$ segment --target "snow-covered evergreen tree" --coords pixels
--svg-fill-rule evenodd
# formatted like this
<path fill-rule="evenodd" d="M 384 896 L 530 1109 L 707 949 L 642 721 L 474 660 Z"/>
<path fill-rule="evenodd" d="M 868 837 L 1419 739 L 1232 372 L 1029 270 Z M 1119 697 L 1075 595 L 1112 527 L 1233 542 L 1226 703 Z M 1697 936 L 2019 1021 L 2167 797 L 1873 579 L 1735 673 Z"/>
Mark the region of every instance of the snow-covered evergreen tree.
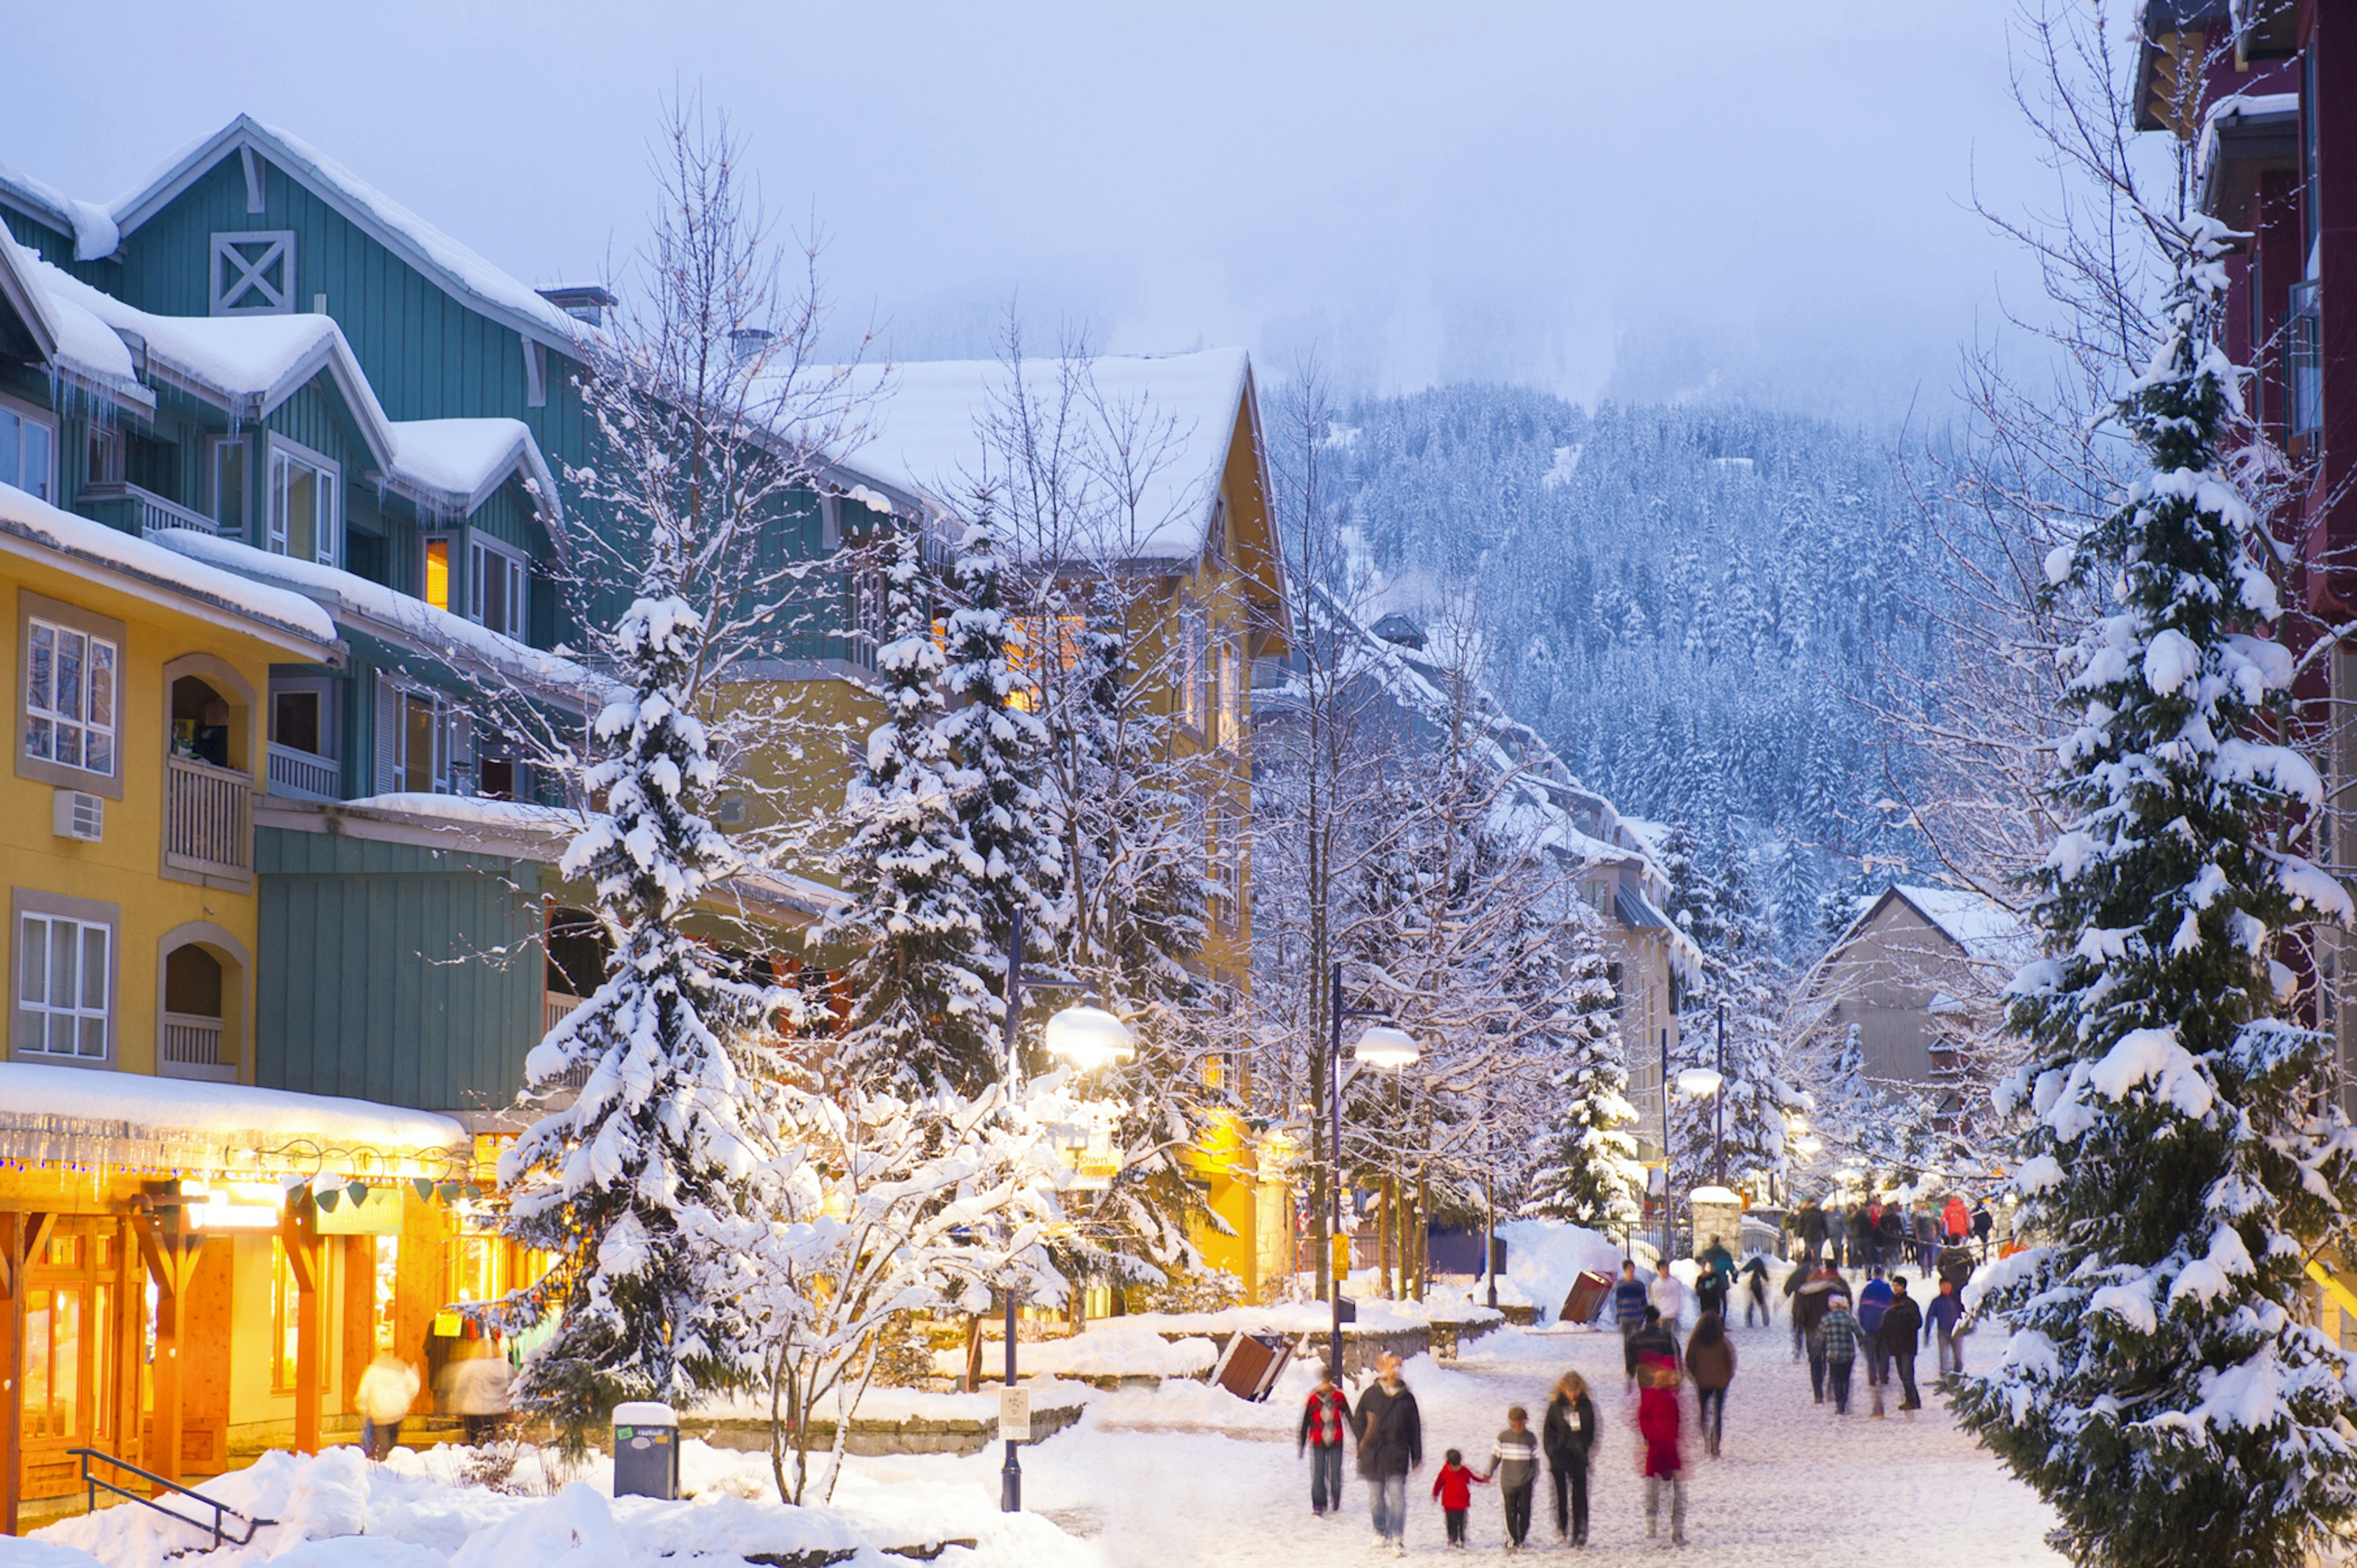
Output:
<path fill-rule="evenodd" d="M 560 863 L 565 876 L 588 878 L 613 954 L 605 982 L 529 1054 L 525 1076 L 537 1088 L 587 1069 L 573 1104 L 540 1118 L 500 1159 L 507 1238 L 556 1256 L 545 1278 L 500 1306 L 500 1321 L 515 1327 L 559 1316 L 554 1336 L 524 1364 L 519 1391 L 576 1441 L 619 1399 L 680 1401 L 750 1380 L 759 1368 L 716 1276 L 756 1165 L 767 1156 L 771 1131 L 758 1083 L 773 1067 L 756 1033 L 766 1011 L 791 1005 L 785 994 L 716 973 L 709 949 L 683 929 L 682 917 L 739 861 L 704 811 L 720 775 L 693 700 L 705 626 L 678 590 L 685 557 L 675 531 L 659 529 L 641 591 L 608 639 L 625 683 L 594 722 L 603 757 L 583 781 L 606 808 L 576 834 Z"/>
<path fill-rule="evenodd" d="M 1568 1220 L 1600 1231 L 1628 1233 L 1641 1219 L 1645 1176 L 1634 1132 L 1640 1115 L 1629 1100 L 1625 1048 L 1615 1020 L 1617 1003 L 1603 956 L 1584 924 L 1566 939 L 1573 950 L 1564 961 L 1560 1007 L 1548 1031 L 1556 1067 L 1551 1078 L 1554 1123 L 1534 1147 L 1527 1213 Z"/>
<path fill-rule="evenodd" d="M 1036 957 L 1047 952 L 1062 913 L 1058 901 L 1061 873 L 1058 828 L 1039 787 L 1046 733 L 1038 713 L 1039 690 L 1026 663 L 1040 655 L 1029 648 L 1025 628 L 1007 612 L 998 525 L 985 496 L 952 561 L 953 584 L 965 602 L 947 616 L 945 686 L 962 703 L 941 720 L 942 732 L 960 771 L 956 785 L 959 817 L 980 869 L 973 878 L 986 950 L 1004 957 L 1015 910 L 1022 909 Z"/>
<path fill-rule="evenodd" d="M 984 975 L 989 965 L 980 890 L 986 869 L 969 838 L 960 808 L 961 779 L 944 727 L 943 654 L 933 639 L 934 582 L 916 528 L 904 526 L 885 542 L 888 637 L 877 655 L 886 717 L 871 733 L 845 795 L 846 838 L 834 861 L 850 905 L 828 919 L 823 934 L 862 944 L 849 969 L 854 1011 L 839 1058 L 852 1083 L 925 1093 L 945 1086 L 970 1093 L 1002 1072 L 999 1030 Z"/>
<path fill-rule="evenodd" d="M 2150 367 L 2119 398 L 2115 413 L 2150 463 L 2108 518 L 2047 562 L 2055 596 L 2100 605 L 2062 656 L 2070 714 L 2048 800 L 2062 828 L 2037 877 L 2048 953 L 2016 979 L 2013 1020 L 2032 1048 L 1998 1099 L 2025 1120 L 2017 1179 L 2040 1244 L 1996 1265 L 1979 1304 L 2011 1329 L 2003 1352 L 1958 1397 L 1961 1418 L 2058 1510 L 2061 1542 L 2078 1562 L 2117 1565 L 2229 1563 L 2289 1568 L 2341 1539 L 2357 1510 L 2357 1383 L 2335 1340 L 2303 1321 L 2306 1261 L 2324 1251 L 2350 1256 L 2357 1142 L 2330 1096 L 2330 1038 L 2294 1021 L 2297 980 L 2276 957 L 2286 931 L 2318 918 L 2346 920 L 2352 902 L 2341 886 L 2294 851 L 2295 835 L 2323 804 L 2319 774 L 2298 752 L 2264 738 L 2294 665 L 2264 629 L 2278 617 L 2273 547 L 2221 450 L 2240 411 L 2237 372 L 2216 345 L 2230 239 L 2212 222 L 2150 219 L 2176 266 Z"/>

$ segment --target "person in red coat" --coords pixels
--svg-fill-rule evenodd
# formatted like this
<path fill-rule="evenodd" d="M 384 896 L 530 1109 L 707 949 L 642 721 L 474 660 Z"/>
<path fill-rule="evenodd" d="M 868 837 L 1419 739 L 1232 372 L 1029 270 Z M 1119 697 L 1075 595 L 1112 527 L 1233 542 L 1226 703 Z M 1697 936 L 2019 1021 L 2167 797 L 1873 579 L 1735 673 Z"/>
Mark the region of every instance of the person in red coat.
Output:
<path fill-rule="evenodd" d="M 1685 1504 L 1681 1442 L 1680 1373 L 1674 1359 L 1656 1355 L 1647 1357 L 1640 1368 L 1641 1391 L 1637 1418 L 1640 1434 L 1643 1442 L 1648 1537 L 1657 1536 L 1661 1495 L 1665 1487 L 1671 1495 L 1671 1538 L 1674 1544 L 1684 1545 L 1684 1525 Z"/>
<path fill-rule="evenodd" d="M 1336 1386 L 1330 1369 L 1321 1368 L 1316 1385 L 1308 1399 L 1298 1435 L 1297 1454 L 1307 1453 L 1313 1464 L 1312 1490 L 1313 1514 L 1319 1516 L 1340 1510 L 1342 1498 L 1342 1468 L 1344 1435 L 1351 1424 L 1348 1397 Z"/>
<path fill-rule="evenodd" d="M 1461 1450 L 1451 1448 L 1446 1451 L 1444 1465 L 1434 1481 L 1433 1493 L 1443 1508 L 1448 1544 L 1462 1549 L 1467 1543 L 1467 1522 L 1470 1503 L 1470 1487 L 1476 1484 L 1486 1484 L 1487 1477 L 1471 1471 L 1464 1463 Z"/>

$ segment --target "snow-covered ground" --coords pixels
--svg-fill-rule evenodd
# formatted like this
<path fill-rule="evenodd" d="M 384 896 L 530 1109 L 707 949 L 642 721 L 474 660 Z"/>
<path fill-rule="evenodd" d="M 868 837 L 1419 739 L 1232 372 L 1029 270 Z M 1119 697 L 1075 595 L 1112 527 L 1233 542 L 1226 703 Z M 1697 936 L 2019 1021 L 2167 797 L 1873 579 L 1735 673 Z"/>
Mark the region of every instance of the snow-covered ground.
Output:
<path fill-rule="evenodd" d="M 511 1498 L 449 1485 L 455 1451 L 405 1456 L 371 1476 L 350 1455 L 317 1462 L 332 1470 L 306 1481 L 292 1459 L 276 1479 L 225 1477 L 215 1488 L 269 1487 L 282 1516 L 311 1518 L 322 1532 L 364 1524 L 372 1540 L 330 1539 L 295 1548 L 268 1530 L 249 1554 L 176 1558 L 189 1568 L 226 1568 L 231 1562 L 509 1568 L 555 1563 L 569 1568 L 736 1568 L 745 1552 L 862 1544 L 856 1568 L 906 1568 L 876 1548 L 971 1537 L 979 1549 L 944 1551 L 942 1568 L 1309 1567 L 1366 1561 L 1370 1536 L 1361 1486 L 1340 1519 L 1313 1519 L 1292 1434 L 1307 1369 L 1296 1368 L 1269 1404 L 1252 1406 L 1197 1382 L 1094 1394 L 1082 1423 L 1024 1452 L 1028 1518 L 1008 1520 L 996 1512 L 1001 1455 L 853 1458 L 829 1510 L 786 1510 L 766 1504 L 767 1456 L 688 1447 L 683 1470 L 699 1499 L 677 1506 L 605 1498 L 609 1471 L 593 1466 L 581 1490 L 550 1498 Z M 1742 1362 L 1729 1400 L 1725 1459 L 1691 1458 L 1688 1560 L 1765 1568 L 1836 1562 L 1939 1560 L 1987 1567 L 2061 1562 L 2042 1541 L 2050 1514 L 1956 1428 L 1936 1402 L 1915 1418 L 1836 1418 L 1813 1402 L 1782 1325 L 1734 1331 Z M 1596 1468 L 1591 1542 L 1598 1555 L 1646 1548 L 1631 1399 L 1622 1391 L 1617 1335 L 1561 1327 L 1500 1330 L 1471 1345 L 1453 1366 L 1419 1358 L 1406 1371 L 1424 1409 L 1428 1456 L 1408 1524 L 1410 1556 L 1443 1553 L 1442 1519 L 1427 1490 L 1442 1448 L 1484 1458 L 1510 1402 L 1539 1409 L 1559 1372 L 1576 1367 L 1591 1380 L 1606 1430 Z M 108 1568 L 150 1568 L 165 1543 L 119 1509 L 94 1521 L 70 1520 L 41 1533 L 43 1544 L 91 1547 Z M 1477 1494 L 1471 1537 L 1478 1549 L 1503 1541 L 1494 1492 Z M 84 1557 L 28 1555 L 0 1540 L 0 1567 L 90 1568 Z M 1535 1540 L 1555 1552 L 1543 1493 Z"/>

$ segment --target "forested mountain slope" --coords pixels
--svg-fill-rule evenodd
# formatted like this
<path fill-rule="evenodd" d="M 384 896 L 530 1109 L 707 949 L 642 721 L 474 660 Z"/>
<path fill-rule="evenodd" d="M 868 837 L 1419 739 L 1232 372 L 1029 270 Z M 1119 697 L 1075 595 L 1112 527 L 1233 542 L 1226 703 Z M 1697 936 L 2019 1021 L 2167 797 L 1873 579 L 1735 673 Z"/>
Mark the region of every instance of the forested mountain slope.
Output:
<path fill-rule="evenodd" d="M 1874 805 L 1908 760 L 1856 700 L 1897 661 L 1920 670 L 1927 661 L 1925 536 L 1888 436 L 1777 412 L 1712 406 L 1601 406 L 1592 413 L 1542 392 L 1460 384 L 1355 404 L 1340 417 L 1333 443 L 1347 477 L 1348 512 L 1385 602 L 1439 614 L 1453 596 L 1492 640 L 1494 686 L 1517 715 L 1543 730 L 1588 780 L 1633 814 L 1687 823 L 1706 849 L 1739 851 L 1788 957 L 1813 940 L 1821 897 L 1849 880 L 1863 852 L 1887 853 Z"/>

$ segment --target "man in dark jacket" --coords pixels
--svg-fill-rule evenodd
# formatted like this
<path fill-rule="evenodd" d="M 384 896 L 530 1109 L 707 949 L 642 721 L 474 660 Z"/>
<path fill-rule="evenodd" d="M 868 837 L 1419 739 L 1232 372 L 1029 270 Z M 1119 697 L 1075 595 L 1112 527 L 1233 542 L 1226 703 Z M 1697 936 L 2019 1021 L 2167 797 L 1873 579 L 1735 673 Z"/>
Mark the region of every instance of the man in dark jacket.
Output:
<path fill-rule="evenodd" d="M 1408 1473 L 1422 1463 L 1420 1412 L 1414 1393 L 1400 1380 L 1401 1359 L 1386 1353 L 1378 1361 L 1379 1379 L 1361 1394 L 1355 1414 L 1359 1471 L 1370 1487 L 1370 1506 L 1377 1536 L 1396 1552 L 1403 1552 Z"/>
<path fill-rule="evenodd" d="M 1641 1364 L 1647 1354 L 1666 1357 L 1674 1367 L 1681 1365 L 1679 1346 L 1659 1309 L 1649 1305 L 1645 1310 L 1643 1325 L 1630 1341 L 1631 1352 Z"/>
<path fill-rule="evenodd" d="M 1994 1225 L 1993 1214 L 1985 1199 L 1975 1205 L 1971 1215 L 1972 1231 L 1977 1241 L 1981 1261 L 1985 1262 L 1988 1260 L 1988 1244 Z"/>
<path fill-rule="evenodd" d="M 1588 1520 L 1588 1475 L 1596 1432 L 1596 1412 L 1584 1380 L 1576 1373 L 1567 1373 L 1558 1383 L 1542 1419 L 1542 1450 L 1550 1473 L 1559 1539 L 1583 1547 L 1587 1541 Z"/>
<path fill-rule="evenodd" d="M 1906 1279 L 1900 1275 L 1892 1279 L 1893 1299 L 1883 1316 L 1878 1333 L 1878 1353 L 1889 1357 L 1904 1395 L 1900 1409 L 1910 1412 L 1922 1408 L 1914 1379 L 1914 1363 L 1923 1325 L 1921 1310 L 1910 1294 Z"/>
<path fill-rule="evenodd" d="M 1933 1300 L 1926 1315 L 1928 1327 L 1936 1342 L 1939 1377 L 1943 1386 L 1948 1386 L 1963 1371 L 1960 1326 L 1964 1310 L 1954 1281 L 1943 1278 L 1940 1295 Z"/>
<path fill-rule="evenodd" d="M 1612 1297 L 1615 1319 L 1624 1343 L 1624 1376 L 1633 1384 L 1636 1368 L 1636 1353 L 1629 1347 L 1632 1337 L 1643 1325 L 1648 1301 L 1645 1285 L 1636 1278 L 1634 1260 L 1623 1260 L 1620 1281 L 1615 1286 Z"/>
<path fill-rule="evenodd" d="M 1807 1253 L 1804 1262 L 1813 1262 L 1823 1252 L 1826 1239 L 1826 1218 L 1821 1206 L 1812 1199 L 1802 1206 L 1799 1215 L 1799 1231 Z"/>
<path fill-rule="evenodd" d="M 1826 1359 L 1816 1331 L 1826 1314 L 1833 1295 L 1839 1294 L 1846 1301 L 1847 1288 L 1830 1263 L 1818 1268 L 1795 1294 L 1792 1315 L 1793 1332 L 1802 1337 L 1807 1353 L 1815 1403 L 1824 1402 L 1826 1374 Z"/>

